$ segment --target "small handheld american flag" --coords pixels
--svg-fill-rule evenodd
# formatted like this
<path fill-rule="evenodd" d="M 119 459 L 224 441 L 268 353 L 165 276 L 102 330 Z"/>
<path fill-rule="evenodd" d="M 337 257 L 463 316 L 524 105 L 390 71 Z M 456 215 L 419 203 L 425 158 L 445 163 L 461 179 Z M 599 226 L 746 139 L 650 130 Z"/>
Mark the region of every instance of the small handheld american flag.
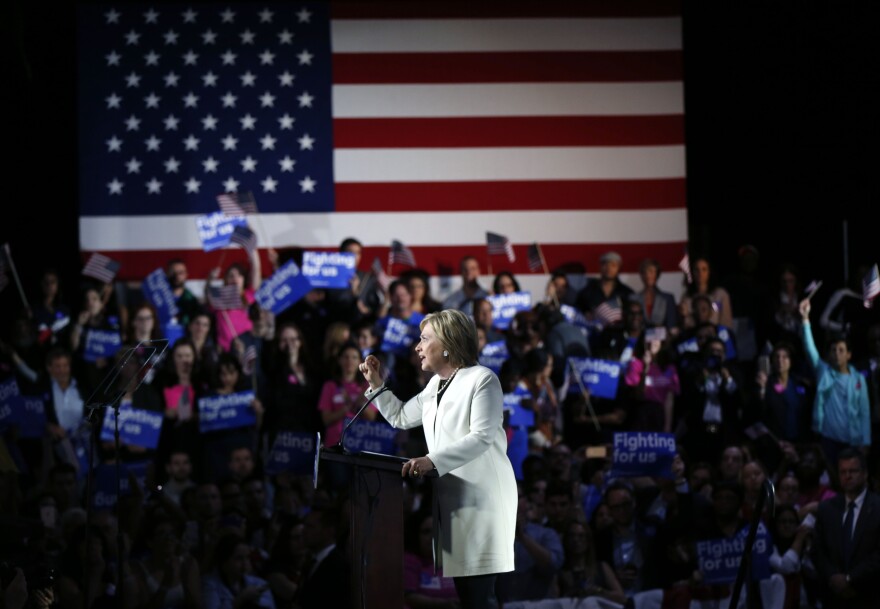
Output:
<path fill-rule="evenodd" d="M 94 253 L 89 259 L 83 269 L 82 274 L 99 280 L 105 283 L 112 282 L 122 264 L 108 257 L 98 253 Z"/>
<path fill-rule="evenodd" d="M 227 285 L 218 287 L 209 287 L 210 305 L 217 310 L 226 310 L 241 309 L 243 305 L 242 299 L 237 286 L 233 285 Z"/>
<path fill-rule="evenodd" d="M 415 258 L 413 252 L 401 242 L 397 240 L 393 240 L 389 254 L 389 265 L 397 263 L 412 267 L 416 266 Z"/>
<path fill-rule="evenodd" d="M 878 271 L 878 266 L 876 262 L 863 279 L 863 303 L 866 308 L 871 308 L 873 305 L 873 301 L 880 293 L 880 271 Z"/>
<path fill-rule="evenodd" d="M 487 250 L 490 255 L 499 255 L 503 254 L 507 256 L 509 262 L 515 262 L 515 255 L 513 246 L 509 239 L 502 235 L 491 232 L 486 232 L 487 244 Z"/>
<path fill-rule="evenodd" d="M 249 192 L 242 192 L 224 193 L 217 196 L 217 201 L 220 209 L 226 216 L 242 216 L 248 214 L 254 214 L 258 212 L 253 193 Z"/>

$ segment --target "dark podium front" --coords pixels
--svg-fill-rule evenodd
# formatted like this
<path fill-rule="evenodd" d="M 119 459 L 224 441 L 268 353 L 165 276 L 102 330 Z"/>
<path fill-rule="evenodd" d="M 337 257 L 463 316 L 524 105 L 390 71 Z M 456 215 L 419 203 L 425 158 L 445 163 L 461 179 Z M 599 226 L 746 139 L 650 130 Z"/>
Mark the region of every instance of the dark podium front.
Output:
<path fill-rule="evenodd" d="M 349 484 L 351 509 L 350 522 L 349 555 L 351 570 L 351 602 L 349 606 L 353 609 L 403 609 L 403 482 L 401 478 L 401 467 L 405 459 L 373 453 L 345 454 L 321 447 L 319 467 L 325 463 L 340 463 L 352 469 Z"/>

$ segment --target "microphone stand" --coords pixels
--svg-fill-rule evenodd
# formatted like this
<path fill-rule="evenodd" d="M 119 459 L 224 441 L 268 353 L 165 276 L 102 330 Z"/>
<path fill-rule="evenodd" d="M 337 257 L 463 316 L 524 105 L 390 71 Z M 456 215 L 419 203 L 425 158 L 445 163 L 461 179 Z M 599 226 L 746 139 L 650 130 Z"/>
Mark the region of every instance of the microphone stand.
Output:
<path fill-rule="evenodd" d="M 345 448 L 344 443 L 345 434 L 354 422 L 359 418 L 362 413 L 372 402 L 376 398 L 383 393 L 389 390 L 389 386 L 385 385 L 378 390 L 375 394 L 366 401 L 344 427 L 339 441 L 331 450 L 343 453 L 344 454 L 348 454 L 348 452 Z"/>
<path fill-rule="evenodd" d="M 758 497 L 746 541 L 744 549 L 730 601 L 728 606 L 734 609 L 738 606 L 740 593 L 747 574 L 751 567 L 751 555 L 765 502 L 767 502 L 769 514 L 772 520 L 775 510 L 775 489 L 770 479 L 765 479 L 761 492 Z M 752 604 L 759 602 L 755 594 L 749 594 L 747 600 L 750 606 L 759 608 L 760 604 Z"/>
<path fill-rule="evenodd" d="M 94 424 L 103 421 L 103 414 L 108 407 L 114 409 L 114 439 L 116 486 L 117 544 L 117 572 L 116 593 L 117 605 L 120 609 L 124 608 L 124 588 L 123 573 L 125 544 L 123 530 L 120 523 L 121 519 L 120 507 L 121 495 L 121 446 L 119 426 L 119 407 L 122 399 L 129 391 L 133 394 L 139 388 L 155 365 L 159 363 L 170 342 L 166 339 L 143 341 L 128 350 L 119 363 L 114 365 L 89 398 L 85 407 L 89 412 L 85 420 L 90 426 L 94 426 L 89 435 L 90 441 L 87 479 L 85 493 L 87 503 L 86 508 L 87 514 L 86 557 L 90 551 L 91 536 L 88 531 L 92 523 L 93 507 L 91 492 L 94 464 L 94 451 L 100 431 Z M 109 400 L 94 402 L 93 399 L 100 394 L 105 396 L 109 389 L 116 384 L 117 379 L 134 356 L 143 347 L 152 349 L 136 372 L 130 376 Z M 84 595 L 88 600 L 90 591 L 90 565 L 87 560 L 85 567 Z M 161 343 L 161 350 L 152 344 Z"/>

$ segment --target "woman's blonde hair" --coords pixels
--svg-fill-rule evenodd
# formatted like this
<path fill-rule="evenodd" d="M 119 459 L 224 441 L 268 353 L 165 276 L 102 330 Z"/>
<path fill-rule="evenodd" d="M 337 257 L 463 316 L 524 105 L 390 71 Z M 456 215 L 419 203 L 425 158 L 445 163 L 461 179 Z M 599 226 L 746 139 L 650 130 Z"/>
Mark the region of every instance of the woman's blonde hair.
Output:
<path fill-rule="evenodd" d="M 429 323 L 445 351 L 447 351 L 450 364 L 457 366 L 468 366 L 476 364 L 478 359 L 478 342 L 476 328 L 473 320 L 467 315 L 458 310 L 448 309 L 427 315 L 420 323 L 421 330 Z"/>

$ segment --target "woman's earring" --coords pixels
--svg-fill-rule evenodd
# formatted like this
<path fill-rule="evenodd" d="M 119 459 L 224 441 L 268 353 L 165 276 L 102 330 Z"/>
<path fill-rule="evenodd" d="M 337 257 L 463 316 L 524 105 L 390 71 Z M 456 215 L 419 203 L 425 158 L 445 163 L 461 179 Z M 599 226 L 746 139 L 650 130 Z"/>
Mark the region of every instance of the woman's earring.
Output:
<path fill-rule="evenodd" d="M 444 350 L 443 352 L 443 356 L 446 358 L 448 358 L 449 354 L 448 355 L 448 351 Z"/>

